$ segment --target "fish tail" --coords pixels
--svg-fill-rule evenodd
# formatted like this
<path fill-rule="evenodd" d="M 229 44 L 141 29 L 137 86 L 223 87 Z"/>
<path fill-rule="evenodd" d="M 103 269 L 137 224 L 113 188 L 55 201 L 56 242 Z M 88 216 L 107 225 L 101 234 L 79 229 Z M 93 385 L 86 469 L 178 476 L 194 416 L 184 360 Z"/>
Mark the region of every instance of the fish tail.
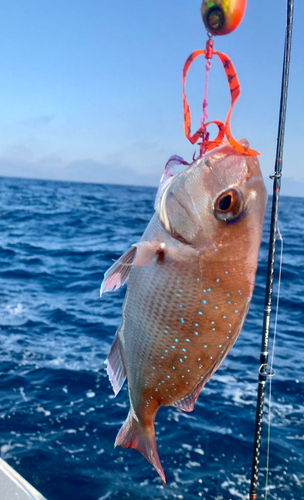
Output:
<path fill-rule="evenodd" d="M 158 454 L 154 426 L 154 419 L 151 425 L 147 426 L 139 422 L 137 418 L 135 418 L 131 411 L 130 411 L 126 420 L 116 437 L 115 446 L 121 446 L 124 448 L 132 448 L 136 449 L 143 454 L 156 469 L 163 481 L 164 485 L 166 485 L 166 479 Z"/>

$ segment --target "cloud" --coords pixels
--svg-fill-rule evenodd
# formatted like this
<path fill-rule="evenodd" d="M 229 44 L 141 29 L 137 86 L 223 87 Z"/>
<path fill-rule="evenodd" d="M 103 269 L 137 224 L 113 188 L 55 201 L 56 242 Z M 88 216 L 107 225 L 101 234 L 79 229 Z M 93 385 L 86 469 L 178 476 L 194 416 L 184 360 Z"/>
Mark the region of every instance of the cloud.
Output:
<path fill-rule="evenodd" d="M 160 179 L 160 172 L 156 171 L 153 173 L 145 171 L 139 173 L 132 168 L 125 166 L 106 165 L 100 162 L 89 159 L 80 160 L 71 162 L 65 165 L 62 173 L 68 181 L 69 180 L 84 182 L 105 183 L 114 184 L 137 185 L 157 186 Z"/>
<path fill-rule="evenodd" d="M 37 161 L 33 161 L 28 157 L 28 159 L 0 157 L 0 176 L 28 178 L 46 179 L 62 181 L 66 181 L 130 185 L 153 186 L 157 187 L 162 173 L 159 168 L 159 166 L 149 170 L 143 169 L 140 171 L 129 166 L 117 165 L 118 164 L 107 165 L 89 158 L 69 162 L 65 162 L 59 155 L 54 154 L 43 157 Z M 281 193 L 286 196 L 291 196 L 304 197 L 304 180 L 298 180 L 291 178 L 283 177 Z M 272 183 L 266 181 L 269 194 L 272 193 Z"/>
<path fill-rule="evenodd" d="M 160 178 L 160 172 L 156 171 L 155 173 L 145 172 L 138 174 L 131 167 L 115 166 L 109 166 L 105 165 L 100 162 L 89 159 L 67 162 L 62 161 L 57 155 L 51 155 L 35 162 L 25 161 L 18 159 L 13 160 L 4 157 L 0 157 L 0 176 L 43 179 L 63 181 L 70 181 L 130 185 L 157 186 Z"/>
<path fill-rule="evenodd" d="M 27 127 L 36 128 L 47 125 L 55 119 L 55 115 L 40 115 L 38 116 L 33 116 L 21 121 L 21 124 Z"/>

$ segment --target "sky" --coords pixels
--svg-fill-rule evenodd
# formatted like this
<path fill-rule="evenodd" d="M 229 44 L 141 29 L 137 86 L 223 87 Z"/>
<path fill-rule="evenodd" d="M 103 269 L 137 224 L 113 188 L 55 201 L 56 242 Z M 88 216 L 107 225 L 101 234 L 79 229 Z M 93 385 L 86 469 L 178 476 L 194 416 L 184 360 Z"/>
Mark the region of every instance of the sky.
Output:
<path fill-rule="evenodd" d="M 185 60 L 193 50 L 205 48 L 207 36 L 200 14 L 201 1 L 163 0 L 144 1 L 68 0 L 4 0 L 1 4 L 0 31 L 0 176 L 157 186 L 168 158 L 175 153 L 190 161 L 196 149 L 184 136 L 182 96 L 182 71 Z M 247 0 L 247 9 L 242 24 L 231 34 L 215 38 L 215 48 L 228 54 L 236 67 L 241 84 L 242 93 L 233 113 L 231 125 L 235 138 L 247 138 L 253 148 L 262 153 L 260 160 L 265 180 L 274 171 L 286 16 L 286 0 Z M 304 32 L 302 24 L 304 17 L 304 1 L 296 0 L 283 167 L 282 194 L 304 196 L 303 138 L 304 134 Z M 225 120 L 230 104 L 227 82 L 219 60 L 213 58 L 210 75 L 208 101 L 209 119 Z M 193 118 L 193 130 L 198 128 L 202 114 L 205 80 L 205 60 L 201 57 L 191 67 L 187 81 L 187 91 Z M 271 181 L 266 184 L 271 190 Z"/>

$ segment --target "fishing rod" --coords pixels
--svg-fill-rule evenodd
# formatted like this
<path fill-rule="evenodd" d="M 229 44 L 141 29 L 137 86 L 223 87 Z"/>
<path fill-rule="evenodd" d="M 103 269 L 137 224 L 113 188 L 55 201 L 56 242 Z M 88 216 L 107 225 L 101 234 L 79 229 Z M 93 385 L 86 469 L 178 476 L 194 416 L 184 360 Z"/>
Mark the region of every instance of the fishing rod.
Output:
<path fill-rule="evenodd" d="M 257 499 L 258 480 L 261 437 L 265 391 L 267 378 L 273 376 L 274 372 L 268 370 L 269 338 L 272 303 L 276 244 L 278 229 L 278 217 L 282 170 L 282 163 L 284 140 L 287 100 L 291 49 L 293 18 L 294 0 L 287 0 L 287 20 L 284 52 L 282 82 L 277 143 L 275 166 L 275 171 L 270 177 L 273 181 L 273 193 L 270 234 L 266 292 L 264 312 L 262 340 L 260 359 L 260 366 L 258 380 L 258 391 L 257 402 L 253 460 L 250 491 L 250 500 Z"/>
<path fill-rule="evenodd" d="M 287 20 L 284 53 L 278 132 L 275 166 L 275 171 L 270 177 L 273 181 L 273 192 L 270 233 L 268 263 L 262 339 L 260 358 L 260 365 L 258 381 L 258 389 L 255 432 L 254 439 L 254 449 L 250 493 L 250 500 L 255 500 L 257 495 L 260 451 L 264 401 L 267 378 L 273 376 L 272 368 L 268 370 L 269 337 L 273 290 L 276 243 L 278 228 L 278 217 L 282 170 L 282 163 L 287 102 L 292 32 L 294 0 L 287 0 Z M 242 20 L 246 7 L 246 0 L 239 0 L 224 2 L 220 0 L 203 0 L 201 11 L 203 20 L 209 37 L 205 51 L 199 51 L 206 53 L 207 65 L 206 90 L 204 104 L 204 116 L 201 129 L 191 137 L 191 117 L 188 103 L 184 95 L 185 132 L 187 137 L 192 143 L 196 142 L 199 132 L 203 140 L 200 145 L 202 155 L 208 146 L 213 147 L 217 141 L 210 142 L 206 130 L 205 120 L 207 101 L 208 74 L 210 67 L 210 59 L 214 53 L 212 35 L 225 35 L 236 29 Z M 225 125 L 228 130 L 227 139 L 232 143 L 229 126 L 230 116 L 234 103 L 233 87 L 230 88 L 232 98 L 231 109 Z M 193 53 L 188 64 L 190 65 L 192 61 L 200 53 Z M 184 70 L 184 77 L 186 77 L 188 67 L 186 62 Z M 227 75 L 230 83 L 231 75 Z M 237 146 L 237 143 L 232 146 Z"/>

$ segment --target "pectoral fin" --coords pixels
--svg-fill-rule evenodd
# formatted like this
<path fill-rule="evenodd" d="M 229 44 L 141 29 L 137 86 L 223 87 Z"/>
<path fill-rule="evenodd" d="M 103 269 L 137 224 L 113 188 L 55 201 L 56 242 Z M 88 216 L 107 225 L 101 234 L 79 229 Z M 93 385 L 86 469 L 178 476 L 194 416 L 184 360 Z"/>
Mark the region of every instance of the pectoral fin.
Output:
<path fill-rule="evenodd" d="M 154 241 L 150 242 L 144 241 L 135 244 L 112 265 L 105 274 L 104 279 L 101 286 L 100 297 L 104 292 L 113 291 L 121 287 L 126 281 L 130 272 L 131 266 L 143 266 L 149 264 L 155 256 L 161 245 L 159 241 Z"/>

